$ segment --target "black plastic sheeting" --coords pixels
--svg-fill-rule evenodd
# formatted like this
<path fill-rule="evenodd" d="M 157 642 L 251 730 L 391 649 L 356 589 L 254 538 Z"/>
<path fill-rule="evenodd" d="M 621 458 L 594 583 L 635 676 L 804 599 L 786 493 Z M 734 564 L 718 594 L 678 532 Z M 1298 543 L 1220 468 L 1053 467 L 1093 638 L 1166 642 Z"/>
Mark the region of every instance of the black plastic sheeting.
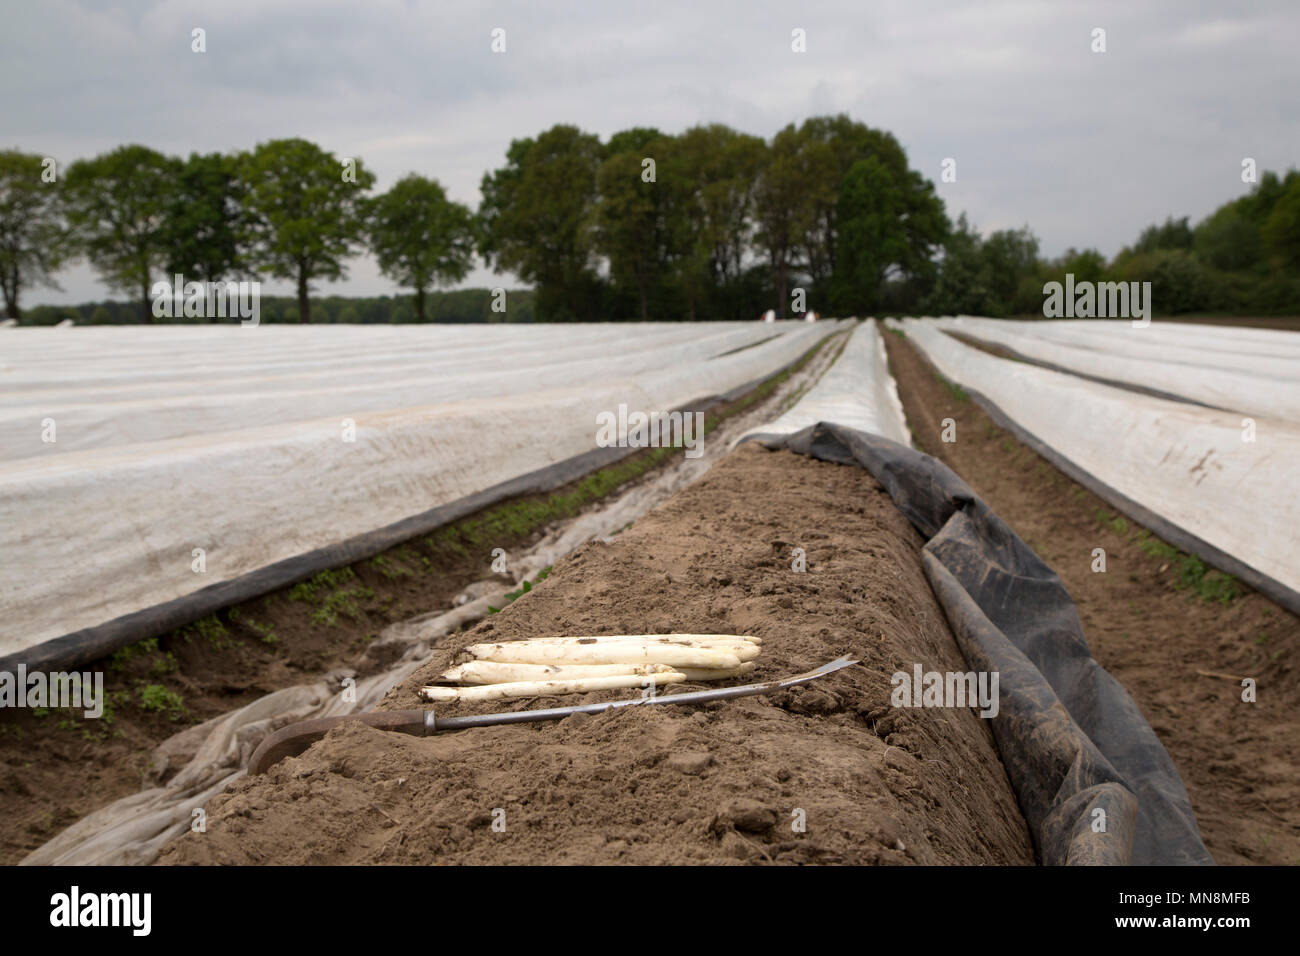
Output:
<path fill-rule="evenodd" d="M 1169 756 L 1125 689 L 1091 656 L 1075 604 L 1057 575 L 947 466 L 928 455 L 882 437 L 833 424 L 821 423 L 789 436 L 750 435 L 769 448 L 785 448 L 826 461 L 863 467 L 872 474 L 926 541 L 922 553 L 923 567 L 971 669 L 999 673 L 1000 706 L 991 726 L 1042 863 L 1050 865 L 1111 864 L 1213 864 L 1204 845 L 1182 781 Z"/>

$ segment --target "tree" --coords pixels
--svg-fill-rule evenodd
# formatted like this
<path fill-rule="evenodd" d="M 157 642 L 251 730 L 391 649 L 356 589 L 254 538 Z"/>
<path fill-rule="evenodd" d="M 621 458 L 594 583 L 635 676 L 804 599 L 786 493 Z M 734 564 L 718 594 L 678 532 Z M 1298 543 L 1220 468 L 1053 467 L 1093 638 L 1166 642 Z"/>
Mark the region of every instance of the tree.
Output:
<path fill-rule="evenodd" d="M 949 228 L 942 203 L 934 193 L 933 184 L 909 168 L 905 152 L 894 136 L 841 115 L 808 118 L 799 128 L 799 163 L 805 176 L 803 230 L 797 241 L 799 262 L 819 298 L 838 288 L 841 297 L 852 287 L 868 300 L 876 302 L 885 281 L 922 279 L 928 282 L 933 276 L 933 256 Z M 845 231 L 856 233 L 855 243 L 873 241 L 882 244 L 876 249 L 847 245 Z M 832 302 L 838 308 L 854 311 L 866 304 L 864 299 Z M 869 177 L 873 185 L 864 193 L 861 183 L 850 185 L 851 176 Z M 867 217 L 849 226 L 844 218 L 849 213 Z M 880 280 L 872 280 L 873 270 L 879 271 Z"/>
<path fill-rule="evenodd" d="M 832 305 L 841 312 L 873 312 L 880 306 L 885 282 L 925 275 L 928 283 L 934 275 L 933 255 L 947 233 L 948 225 L 941 201 L 934 196 L 932 186 L 913 171 L 903 169 L 901 175 L 875 154 L 855 162 L 841 183 L 834 216 L 833 269 L 829 278 Z"/>
<path fill-rule="evenodd" d="M 126 294 L 139 293 L 144 323 L 152 323 L 151 280 L 166 264 L 167 252 L 163 226 L 174 192 L 179 165 L 176 160 L 141 145 L 127 145 L 89 160 L 76 161 L 67 168 L 65 190 L 69 222 L 75 232 L 77 244 L 108 285 Z"/>
<path fill-rule="evenodd" d="M 177 170 L 175 184 L 167 209 L 161 239 L 166 251 L 166 269 L 169 274 L 181 274 L 189 280 L 213 282 L 248 272 L 245 248 L 247 223 L 243 206 L 247 191 L 240 178 L 237 158 L 229 155 L 193 153 Z"/>
<path fill-rule="evenodd" d="M 534 139 L 512 140 L 505 166 L 483 177 L 481 190 L 479 251 L 496 271 L 512 271 L 525 281 L 536 283 L 538 317 L 543 320 L 574 320 L 588 316 L 596 277 L 592 270 L 594 249 L 589 216 L 597 195 L 596 176 L 603 155 L 598 138 L 568 125 L 556 125 Z"/>
<path fill-rule="evenodd" d="M 473 215 L 468 207 L 449 200 L 440 183 L 409 173 L 386 193 L 366 204 L 368 237 L 382 273 L 402 286 L 415 289 L 415 321 L 426 322 L 426 292 L 430 287 L 459 281 L 467 275 L 472 265 L 476 235 Z"/>
<path fill-rule="evenodd" d="M 1083 282 L 1099 282 L 1105 279 L 1107 264 L 1105 257 L 1096 249 L 1079 250 L 1071 246 L 1054 265 L 1053 271 L 1059 281 L 1063 281 L 1063 275 L 1072 274 L 1076 284 Z"/>
<path fill-rule="evenodd" d="M 1154 252 L 1166 249 L 1174 249 L 1191 250 L 1194 244 L 1194 235 L 1188 224 L 1188 216 L 1177 220 L 1169 216 L 1164 223 L 1150 226 L 1143 230 L 1134 246 L 1121 251 L 1121 256 L 1127 253 L 1133 254 Z"/>
<path fill-rule="evenodd" d="M 332 154 L 301 138 L 268 141 L 239 158 L 238 169 L 247 189 L 247 204 L 251 242 L 250 256 L 255 267 L 276 277 L 297 282 L 297 317 L 301 323 L 310 323 L 310 281 L 321 278 L 336 281 L 346 276 L 344 260 L 357 251 L 364 224 L 362 209 L 365 192 L 373 186 L 374 175 L 361 167 L 359 159 L 351 169 Z"/>
<path fill-rule="evenodd" d="M 1127 282 L 1151 281 L 1150 305 L 1164 315 L 1200 311 L 1208 306 L 1211 290 L 1205 271 L 1195 254 L 1188 250 L 1177 248 L 1160 248 L 1150 252 L 1143 252 L 1129 256 L 1112 269 L 1112 278 Z"/>
<path fill-rule="evenodd" d="M 766 146 L 761 138 L 740 133 L 721 124 L 693 127 L 674 139 L 664 167 L 667 184 L 673 189 L 675 262 L 674 273 L 686 297 L 688 318 L 695 319 L 700 299 L 712 292 L 716 301 L 741 281 L 752 235 L 755 189 L 765 157 Z M 734 296 L 726 295 L 726 311 L 734 319 L 755 311 L 732 301 Z"/>
<path fill-rule="evenodd" d="M 813 296 L 830 299 L 832 306 L 851 310 L 879 302 L 883 283 L 904 277 L 915 286 L 930 284 L 934 275 L 933 258 L 949 226 L 933 184 L 908 167 L 905 152 L 894 137 L 841 115 L 810 118 L 797 128 L 792 124 L 774 136 L 757 194 L 758 240 L 770 260 L 783 311 L 790 274 L 807 275 Z"/>
<path fill-rule="evenodd" d="M 668 175 L 668 160 L 673 148 L 672 139 L 651 130 L 629 130 L 612 137 L 597 175 L 598 202 L 591 222 L 595 247 L 609 258 L 611 280 L 617 285 L 635 289 L 640 320 L 649 320 L 650 290 L 661 285 L 669 274 L 674 253 L 673 199 L 683 191 L 678 177 Z M 650 178 L 644 162 L 647 158 L 656 161 L 654 178 Z"/>
<path fill-rule="evenodd" d="M 0 151 L 0 288 L 3 292 L 7 318 L 18 319 L 21 292 L 35 284 L 59 289 L 52 277 L 68 256 L 71 247 L 63 221 L 61 196 L 56 182 L 46 182 L 42 175 L 45 169 L 42 157 L 13 150 Z"/>
<path fill-rule="evenodd" d="M 802 200 L 805 182 L 799 163 L 799 140 L 795 127 L 791 124 L 777 133 L 767 151 L 766 159 L 759 177 L 755 198 L 756 241 L 766 255 L 777 297 L 776 310 L 778 315 L 784 317 L 796 246 L 805 226 L 805 210 Z"/>
<path fill-rule="evenodd" d="M 1001 316 L 1009 314 L 1016 299 L 1022 278 L 1038 272 L 1038 241 L 1027 225 L 1017 230 L 1000 230 L 991 234 L 983 243 L 982 254 L 985 261 L 989 296 L 984 309 L 987 314 Z"/>
<path fill-rule="evenodd" d="M 1195 231 L 1195 250 L 1198 258 L 1217 269 L 1230 271 L 1245 270 L 1263 265 L 1262 245 L 1259 225 L 1244 209 L 1241 200 L 1223 205 L 1198 225 Z"/>
<path fill-rule="evenodd" d="M 978 314 L 984 310 L 989 298 L 988 268 L 983 252 L 983 242 L 981 236 L 969 223 L 963 212 L 945 240 L 936 284 L 928 304 L 928 310 L 936 314 Z"/>
<path fill-rule="evenodd" d="M 1260 234 L 1269 250 L 1277 259 L 1284 270 L 1300 270 L 1300 173 L 1292 170 L 1285 179 L 1285 190 L 1277 199 L 1261 227 Z"/>

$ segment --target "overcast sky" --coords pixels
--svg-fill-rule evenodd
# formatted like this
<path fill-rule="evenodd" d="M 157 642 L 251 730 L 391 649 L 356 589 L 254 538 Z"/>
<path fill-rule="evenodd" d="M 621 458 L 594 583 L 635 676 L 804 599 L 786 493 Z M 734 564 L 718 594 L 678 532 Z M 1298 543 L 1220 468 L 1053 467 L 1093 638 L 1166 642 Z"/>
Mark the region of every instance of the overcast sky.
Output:
<path fill-rule="evenodd" d="M 223 0 L 216 2 L 0 0 L 0 145 L 71 161 L 134 141 L 174 154 L 248 148 L 273 137 L 305 136 L 339 156 L 359 156 L 377 176 L 381 191 L 409 170 L 438 178 L 455 199 L 475 206 L 482 174 L 502 163 L 509 141 L 566 121 L 603 136 L 636 124 L 672 132 L 714 120 L 763 137 L 812 115 L 840 112 L 898 136 L 915 168 L 934 181 L 952 217 L 965 210 L 981 232 L 1029 224 L 1047 256 L 1089 245 L 1111 256 L 1148 224 L 1170 215 L 1199 217 L 1247 189 L 1240 177 L 1242 157 L 1255 157 L 1261 171 L 1299 165 L 1300 2 L 1165 0 L 1106 2 L 771 2 L 767 0 L 612 2 L 427 3 L 416 0 Z M 88 265 L 61 273 L 62 293 L 33 289 L 26 304 L 84 302 L 110 296 Z M 366 295 L 397 292 L 369 260 L 357 260 L 343 283 L 320 283 L 320 294 Z M 207 53 L 191 53 L 191 30 L 206 29 Z M 945 157 L 957 161 L 957 183 L 939 182 Z M 506 30 L 506 53 L 491 53 L 491 30 Z M 806 30 L 806 53 L 791 52 L 791 30 Z M 481 267 L 465 285 L 503 284 Z M 1106 30 L 1106 53 L 1092 53 L 1092 30 Z"/>

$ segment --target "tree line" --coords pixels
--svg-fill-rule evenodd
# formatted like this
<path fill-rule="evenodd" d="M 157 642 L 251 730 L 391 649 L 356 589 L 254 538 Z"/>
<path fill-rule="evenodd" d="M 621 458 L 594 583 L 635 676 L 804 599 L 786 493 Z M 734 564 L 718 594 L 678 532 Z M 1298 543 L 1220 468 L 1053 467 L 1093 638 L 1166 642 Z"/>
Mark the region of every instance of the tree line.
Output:
<path fill-rule="evenodd" d="M 475 321 L 488 290 L 432 311 L 433 289 L 463 280 L 478 256 L 498 271 L 511 271 L 533 287 L 527 317 L 543 321 L 646 319 L 752 319 L 771 307 L 781 316 L 814 309 L 825 314 L 1041 314 L 1044 284 L 1072 271 L 1078 280 L 1151 281 L 1157 311 L 1300 312 L 1300 172 L 1264 173 L 1250 192 L 1192 226 L 1186 217 L 1150 227 L 1111 261 L 1090 248 L 1045 260 L 1029 227 L 981 236 L 963 215 L 952 223 L 933 183 L 912 168 L 894 136 L 838 114 L 789 125 L 768 140 L 713 123 L 673 134 L 639 126 L 602 139 L 566 123 L 511 143 L 502 166 L 484 175 L 477 211 L 449 199 L 439 182 L 413 173 L 373 196 L 374 177 L 356 157 L 338 157 L 303 139 L 272 140 L 249 151 L 172 157 L 132 144 L 52 173 L 48 160 L 15 151 L 0 152 L 0 280 L 9 317 L 19 317 L 19 297 L 75 258 L 87 258 L 110 288 L 136 298 L 139 318 L 151 322 L 151 283 L 178 274 L 200 282 L 267 277 L 294 282 L 297 302 L 274 313 L 281 321 L 312 321 L 312 283 L 342 279 L 347 257 L 369 251 L 385 276 L 412 292 L 409 303 L 391 304 L 388 320 Z M 351 322 L 362 310 L 339 307 L 321 319 Z"/>
<path fill-rule="evenodd" d="M 1145 228 L 1134 241 L 1109 260 L 1096 249 L 1069 249 L 1059 257 L 1045 259 L 1038 256 L 1038 241 L 1028 229 L 998 232 L 984 240 L 961 215 L 947 239 L 937 285 L 924 311 L 930 314 L 975 314 L 993 316 L 1042 315 L 1044 284 L 1072 273 L 1076 282 L 1151 282 L 1151 299 L 1158 314 L 1218 313 L 1228 315 L 1300 314 L 1300 172 L 1293 169 L 1281 176 L 1266 170 L 1245 196 L 1229 201 L 1194 225 L 1189 217 L 1171 218 Z"/>
<path fill-rule="evenodd" d="M 193 154 L 182 160 L 139 145 L 126 145 L 91 159 L 74 161 L 61 173 L 40 156 L 11 151 L 0 153 L 0 276 L 8 316 L 18 318 L 20 294 L 34 285 L 53 284 L 53 272 L 75 258 L 85 257 L 109 287 L 136 298 L 143 322 L 153 321 L 151 289 L 155 281 L 182 274 L 186 281 L 213 282 L 270 277 L 295 283 L 298 321 L 311 322 L 311 283 L 344 278 L 346 258 L 368 250 L 375 255 L 382 273 L 413 292 L 417 320 L 427 321 L 426 294 L 433 287 L 462 280 L 472 267 L 477 233 L 472 210 L 449 199 L 440 183 L 412 173 L 381 195 L 369 196 L 375 177 L 356 158 L 339 158 L 308 141 L 294 138 L 267 142 L 248 152 Z"/>

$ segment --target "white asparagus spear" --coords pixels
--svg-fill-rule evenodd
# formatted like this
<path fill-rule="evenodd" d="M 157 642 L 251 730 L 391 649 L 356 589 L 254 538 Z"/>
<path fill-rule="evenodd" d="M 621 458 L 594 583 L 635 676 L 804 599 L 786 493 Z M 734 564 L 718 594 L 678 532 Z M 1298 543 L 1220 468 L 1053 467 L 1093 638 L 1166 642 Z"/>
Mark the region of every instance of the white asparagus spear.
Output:
<path fill-rule="evenodd" d="M 669 634 L 626 635 L 605 635 L 569 636 L 522 639 L 518 642 L 551 643 L 571 643 L 575 642 L 590 643 L 594 642 L 599 643 L 629 641 L 639 642 L 654 641 L 673 643 L 735 643 L 742 642 L 760 645 L 764 642 L 761 638 L 745 635 L 698 634 L 673 633 Z"/>
<path fill-rule="evenodd" d="M 737 668 L 675 668 L 661 664 L 598 664 L 594 665 L 505 663 L 481 660 L 473 660 L 452 667 L 439 676 L 438 684 L 486 685 L 531 680 L 555 680 L 620 675 L 640 675 L 673 671 L 680 672 L 693 681 L 713 681 L 747 675 L 754 672 L 757 666 L 753 663 L 743 663 Z"/>
<path fill-rule="evenodd" d="M 642 687 L 685 682 L 685 676 L 679 672 L 669 671 L 645 675 L 614 675 L 566 680 L 522 681 L 461 688 L 434 686 L 424 686 L 419 693 L 424 699 L 437 702 L 456 701 L 479 701 L 499 699 L 560 695 L 601 690 Z"/>
<path fill-rule="evenodd" d="M 757 665 L 752 662 L 743 662 L 736 668 L 696 668 L 682 667 L 676 669 L 691 681 L 699 681 L 704 682 L 745 676 L 754 672 Z"/>
<path fill-rule="evenodd" d="M 603 644 L 529 644 L 525 642 L 469 645 L 465 650 L 473 658 L 508 663 L 538 663 L 625 664 L 660 663 L 676 667 L 719 668 L 737 668 L 742 661 L 736 652 L 729 650 L 656 643 L 614 642 Z"/>
<path fill-rule="evenodd" d="M 647 646 L 670 647 L 691 647 L 728 652 L 736 655 L 741 662 L 755 660 L 761 653 L 760 646 L 741 639 L 733 638 L 714 640 L 687 640 L 685 635 L 677 640 L 644 639 L 630 636 L 621 636 L 615 641 L 605 641 L 595 638 L 563 639 L 525 639 L 508 642 L 511 647 L 533 648 L 606 647 Z M 666 662 L 675 665 L 682 663 L 674 659 Z"/>
<path fill-rule="evenodd" d="M 671 666 L 660 664 L 552 664 L 508 663 L 480 660 L 472 660 L 453 667 L 439 676 L 438 682 L 478 685 L 534 680 L 551 680 L 623 675 L 639 675 L 672 671 Z"/>

